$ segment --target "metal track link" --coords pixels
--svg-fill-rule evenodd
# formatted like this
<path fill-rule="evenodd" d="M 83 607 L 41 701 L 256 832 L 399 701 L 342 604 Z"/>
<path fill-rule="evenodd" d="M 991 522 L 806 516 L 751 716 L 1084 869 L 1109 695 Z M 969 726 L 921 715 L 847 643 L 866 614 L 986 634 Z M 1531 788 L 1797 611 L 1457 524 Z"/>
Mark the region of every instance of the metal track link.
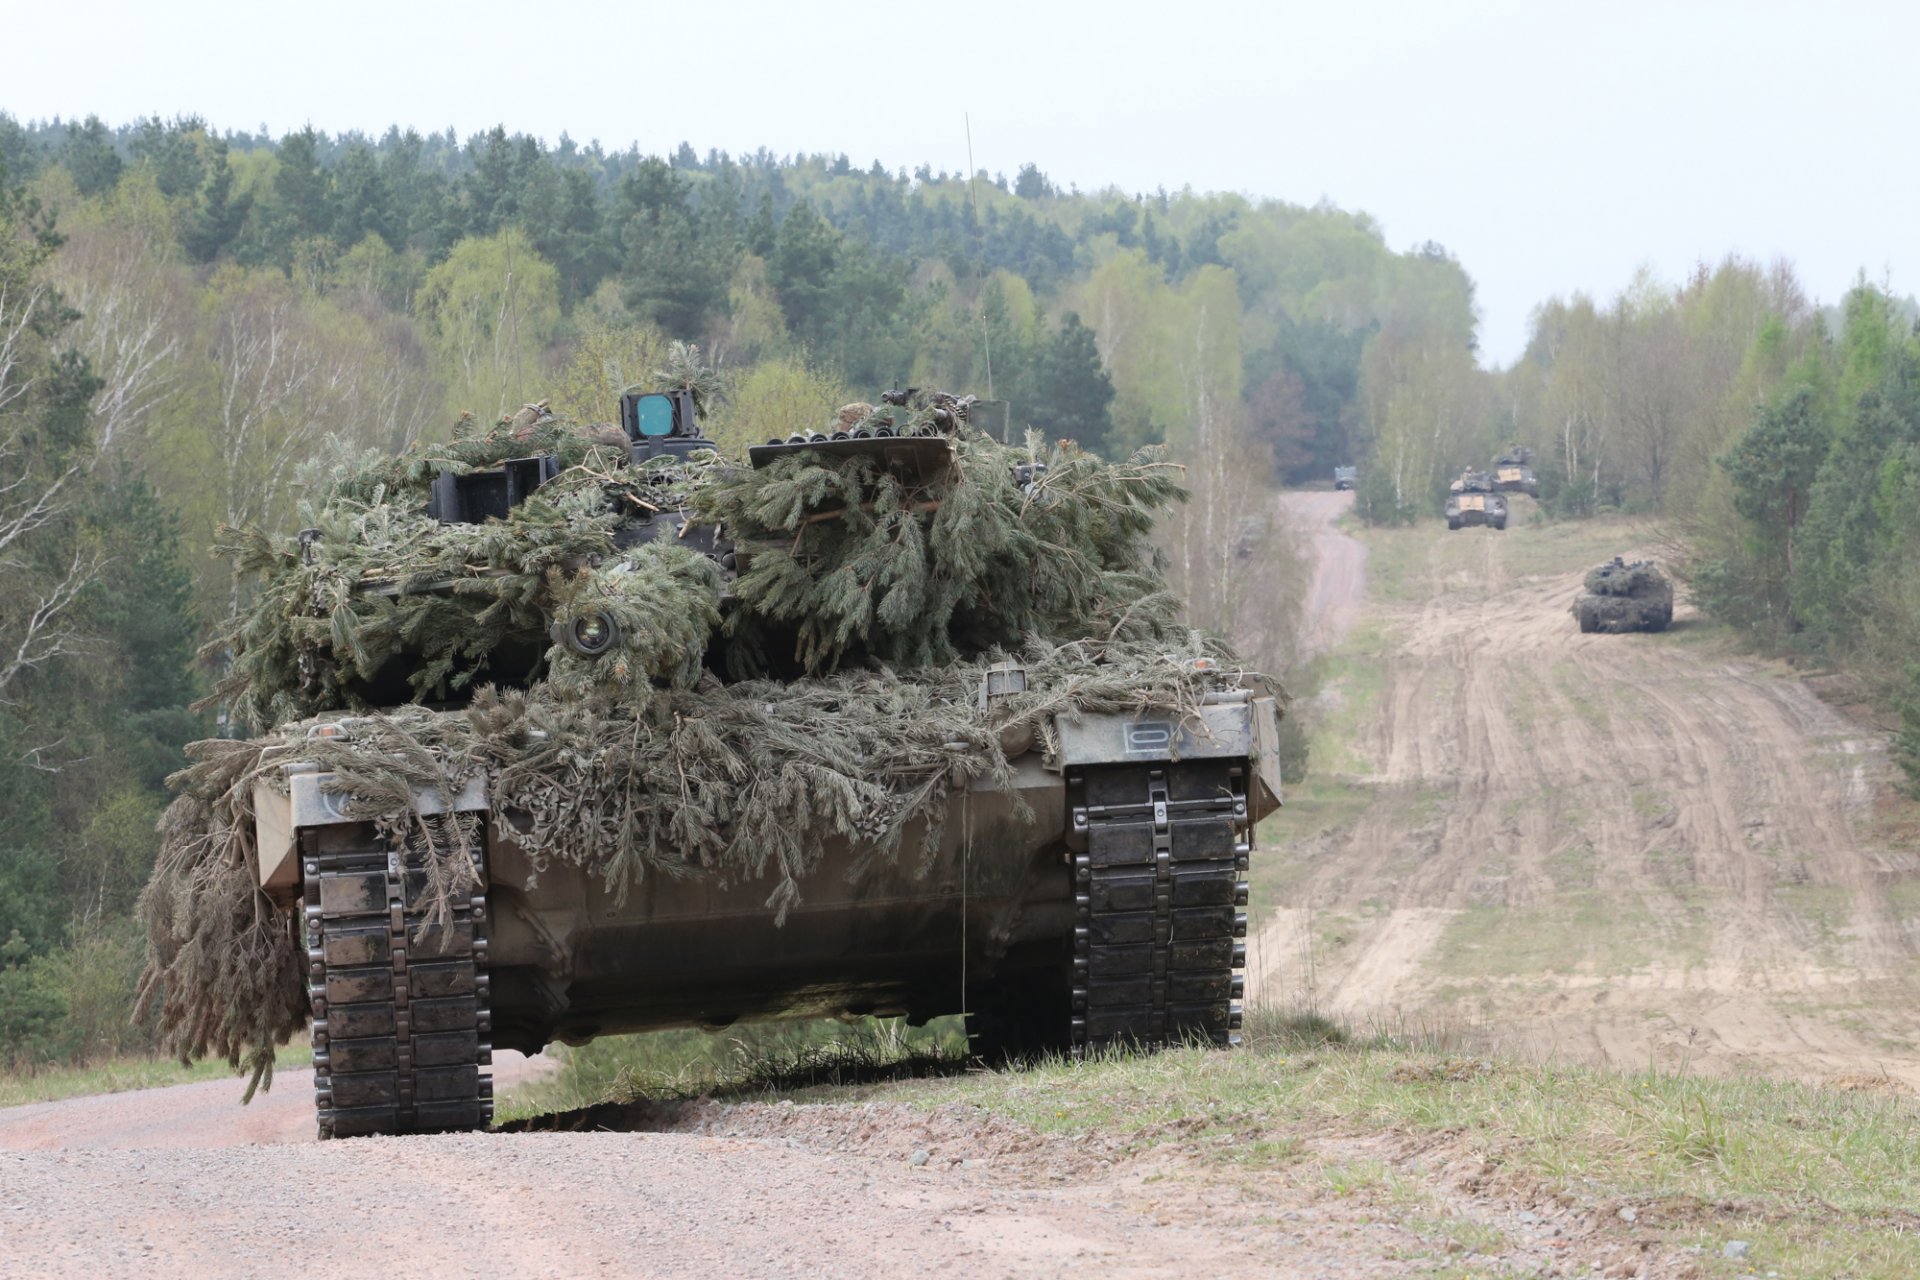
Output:
<path fill-rule="evenodd" d="M 1074 858 L 1076 921 L 1073 968 L 1072 1043 L 1076 1057 L 1111 1046 L 1158 1047 L 1197 1040 L 1230 1047 L 1240 1040 L 1250 840 L 1245 762 L 1201 760 L 1176 764 L 1087 766 L 1067 777 L 1073 825 L 1087 850 Z"/>
<path fill-rule="evenodd" d="M 455 906 L 447 924 L 426 924 L 425 876 L 381 843 L 369 843 L 365 848 L 305 856 L 306 929 L 319 1138 L 485 1128 L 492 1120 L 490 1020 L 484 888 Z"/>

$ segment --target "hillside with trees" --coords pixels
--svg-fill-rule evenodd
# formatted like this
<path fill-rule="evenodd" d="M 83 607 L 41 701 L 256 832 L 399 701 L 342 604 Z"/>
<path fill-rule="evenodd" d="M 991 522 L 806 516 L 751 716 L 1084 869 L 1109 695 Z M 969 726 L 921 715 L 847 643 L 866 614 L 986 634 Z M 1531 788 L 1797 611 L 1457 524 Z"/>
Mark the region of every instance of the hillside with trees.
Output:
<path fill-rule="evenodd" d="M 1789 269 L 1731 259 L 1671 286 L 1645 276 L 1607 303 L 1580 296 L 1543 302 L 1525 355 L 1507 371 L 1478 363 L 1473 281 L 1439 244 L 1397 251 L 1365 213 L 1209 192 L 1081 192 L 1026 164 L 1008 175 L 862 166 L 843 155 L 646 153 L 507 133 L 258 134 L 214 130 L 198 119 L 22 121 L 0 114 L 0 437 L 10 463 L 0 500 L 0 738 L 0 1052 L 18 1057 L 83 1056 L 138 1043 L 126 996 L 140 947 L 126 916 L 153 856 L 152 826 L 183 742 L 220 729 L 195 703 L 221 661 L 194 651 L 244 599 L 245 584 L 213 550 L 222 526 L 296 527 L 308 475 L 348 451 L 392 451 L 540 399 L 581 422 L 607 419 L 619 389 L 650 375 L 671 339 L 695 341 L 729 386 L 707 429 L 731 448 L 791 433 L 891 384 L 949 388 L 1009 400 L 1015 429 L 1031 426 L 1109 457 L 1165 441 L 1195 494 L 1161 542 L 1199 624 L 1235 633 L 1270 670 L 1292 666 L 1300 563 L 1268 500 L 1275 485 L 1325 482 L 1336 463 L 1360 463 L 1359 513 L 1378 524 L 1430 519 L 1450 477 L 1512 440 L 1536 448 L 1545 511 L 1561 518 L 1612 508 L 1657 517 L 1674 537 L 1697 603 L 1765 644 L 1852 663 L 1909 716 L 1909 756 L 1920 769 L 1920 690 L 1908 659 L 1920 637 L 1920 497 L 1920 358 L 1912 306 L 1863 281 L 1836 310 L 1819 311 Z"/>

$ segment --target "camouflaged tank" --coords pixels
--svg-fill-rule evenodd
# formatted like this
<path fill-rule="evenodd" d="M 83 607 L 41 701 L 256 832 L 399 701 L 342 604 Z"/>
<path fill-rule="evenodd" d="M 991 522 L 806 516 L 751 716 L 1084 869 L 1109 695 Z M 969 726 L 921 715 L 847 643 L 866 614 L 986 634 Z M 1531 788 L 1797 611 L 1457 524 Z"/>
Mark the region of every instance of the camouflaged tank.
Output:
<path fill-rule="evenodd" d="M 1672 620 L 1673 594 L 1670 579 L 1651 561 L 1626 562 L 1618 556 L 1586 573 L 1583 592 L 1571 606 L 1581 633 L 1646 631 L 1655 632 L 1665 630 Z"/>
<path fill-rule="evenodd" d="M 1448 530 L 1456 531 L 1464 527 L 1483 525 L 1498 530 L 1505 530 L 1509 514 L 1507 497 L 1496 491 L 1496 485 L 1490 473 L 1468 470 L 1451 483 L 1445 509 Z"/>
<path fill-rule="evenodd" d="M 1238 1040 L 1252 830 L 1279 802 L 1279 706 L 1272 687 L 1212 646 L 1147 638 L 1116 648 L 1128 611 L 1088 598 L 1082 637 L 1005 648 L 972 644 L 963 660 L 907 672 L 842 655 L 833 675 L 815 675 L 796 659 L 738 679 L 725 659 L 751 639 L 730 629 L 756 559 L 787 557 L 821 531 L 890 520 L 906 538 L 968 491 L 924 487 L 967 461 L 970 483 L 1013 487 L 1016 515 L 1071 500 L 1064 481 L 1050 493 L 1047 466 L 988 443 L 963 444 L 967 401 L 892 392 L 897 408 L 853 405 L 824 429 L 754 447 L 748 465 L 797 476 L 778 540 L 700 518 L 683 490 L 701 468 L 721 467 L 686 391 L 626 396 L 619 428 L 590 434 L 594 452 L 570 463 L 532 423 L 526 455 L 437 470 L 426 503 L 395 530 L 392 485 L 363 483 L 328 527 L 307 529 L 269 572 L 288 582 L 298 661 L 273 707 L 342 705 L 288 722 L 205 787 L 177 865 L 222 840 L 242 850 L 253 887 L 291 922 L 297 977 L 278 981 L 275 1034 L 309 1010 L 320 1136 L 482 1128 L 491 1121 L 490 1053 L 668 1027 L 720 1028 L 744 1019 L 964 1014 L 983 1054 Z M 465 551 L 404 572 L 355 568 L 355 540 L 417 546 L 437 528 L 470 532 Z M 711 609 L 709 647 L 647 665 L 658 638 Z M 488 647 L 424 649 L 422 637 L 450 617 L 469 627 L 478 597 Z M 559 536 L 585 519 L 606 536 L 590 556 Z M 685 594 L 662 606 L 646 585 L 665 563 Z M 503 538 L 526 587 L 501 588 Z M 849 708 L 872 705 L 874 728 L 848 723 Z M 273 656 L 280 635 L 236 649 Z M 163 946 L 153 971 L 181 979 Z M 526 545 L 551 536 L 555 551 L 542 561 Z M 623 870 L 613 849 L 645 854 Z M 1055 453 L 1056 479 L 1078 462 Z"/>

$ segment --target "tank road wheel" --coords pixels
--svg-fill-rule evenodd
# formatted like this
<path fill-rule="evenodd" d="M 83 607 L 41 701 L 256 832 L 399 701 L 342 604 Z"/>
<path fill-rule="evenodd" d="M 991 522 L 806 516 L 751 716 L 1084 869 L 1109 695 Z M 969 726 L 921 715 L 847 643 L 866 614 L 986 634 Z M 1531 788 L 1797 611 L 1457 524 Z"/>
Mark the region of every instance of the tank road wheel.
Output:
<path fill-rule="evenodd" d="M 1503 515 L 1494 519 L 1490 522 L 1493 528 L 1498 531 L 1504 531 L 1507 526 L 1507 517 Z"/>
<path fill-rule="evenodd" d="M 375 839 L 359 847 L 304 857 L 307 941 L 319 1138 L 485 1128 L 492 1121 L 492 1097 L 484 886 L 469 899 L 455 901 L 448 924 L 428 925 L 424 875 Z"/>
<path fill-rule="evenodd" d="M 1075 857 L 1076 930 L 1073 967 L 1072 1034 L 1074 1055 L 1127 1044 L 1150 1048 L 1197 1039 L 1225 1047 L 1239 1042 L 1245 947 L 1249 828 L 1245 761 L 1200 760 L 1180 763 L 1087 766 L 1070 772 L 1067 781 L 1074 829 L 1086 835 L 1086 851 Z"/>
<path fill-rule="evenodd" d="M 1449 517 L 1447 524 L 1449 531 L 1458 531 L 1461 527 L 1461 520 L 1456 517 Z"/>

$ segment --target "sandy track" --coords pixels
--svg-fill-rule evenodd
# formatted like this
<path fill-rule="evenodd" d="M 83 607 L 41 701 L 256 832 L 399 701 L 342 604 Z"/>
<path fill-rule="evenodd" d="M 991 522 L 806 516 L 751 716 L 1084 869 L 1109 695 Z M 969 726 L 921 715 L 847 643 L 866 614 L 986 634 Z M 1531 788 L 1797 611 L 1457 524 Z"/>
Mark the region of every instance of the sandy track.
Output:
<path fill-rule="evenodd" d="M 312 1068 L 277 1071 L 273 1085 L 245 1106 L 239 1105 L 244 1083 L 238 1079 L 220 1080 L 150 1090 L 79 1097 L 0 1109 L 0 1151 L 191 1148 L 307 1143 L 316 1140 Z M 555 1069 L 557 1063 L 546 1057 L 529 1058 L 510 1050 L 496 1050 L 493 1059 L 493 1079 L 501 1091 Z"/>
<path fill-rule="evenodd" d="M 1366 549 L 1363 543 L 1338 529 L 1334 523 L 1353 507 L 1353 492 L 1301 491 L 1281 495 L 1282 512 L 1309 538 L 1313 556 L 1313 569 L 1309 584 L 1306 616 L 1309 649 L 1322 650 L 1340 641 L 1357 617 L 1364 600 Z"/>
<path fill-rule="evenodd" d="M 1884 742 L 1835 713 L 1783 669 L 1729 654 L 1690 630 L 1687 609 L 1664 636 L 1580 636 L 1568 613 L 1583 563 L 1525 575 L 1507 567 L 1523 539 L 1562 536 L 1526 526 L 1509 531 L 1417 532 L 1424 585 L 1405 602 L 1364 606 L 1384 630 L 1378 694 L 1359 743 L 1372 769 L 1351 781 L 1368 799 L 1357 822 L 1279 854 L 1302 859 L 1277 911 L 1255 940 L 1255 989 L 1266 1000 L 1312 1003 L 1354 1019 L 1469 1028 L 1507 1046 L 1634 1066 L 1750 1067 L 1813 1076 L 1882 1074 L 1920 1086 L 1920 875 L 1913 855 L 1875 843 L 1871 809 L 1888 776 Z M 1315 606 L 1351 618 L 1358 575 L 1338 568 Z"/>
<path fill-rule="evenodd" d="M 904 1275 L 1062 1277 L 1245 1276 L 1280 1279 L 1399 1277 L 1458 1252 L 1446 1242 L 1464 1229 L 1500 1242 L 1478 1265 L 1513 1274 L 1697 1275 L 1685 1256 L 1632 1238 L 1611 1215 L 1524 1183 L 1485 1178 L 1484 1158 L 1444 1135 L 1301 1133 L 1302 1162 L 1226 1168 L 1176 1147 L 1133 1158 L 1097 1138 L 1046 1137 L 966 1107 L 697 1105 L 663 1118 L 672 1132 L 478 1134 L 260 1146 L 0 1152 L 0 1274 L 65 1277 L 140 1276 L 144 1280 L 277 1274 L 291 1267 L 333 1277 L 399 1268 L 404 1274 L 511 1280 L 520 1277 L 838 1277 L 885 1280 Z M 1323 1170 L 1358 1164 L 1393 1167 L 1408 1181 L 1398 1189 L 1329 1190 Z M 1424 1214 L 1408 1214 L 1405 1185 L 1418 1181 Z"/>

